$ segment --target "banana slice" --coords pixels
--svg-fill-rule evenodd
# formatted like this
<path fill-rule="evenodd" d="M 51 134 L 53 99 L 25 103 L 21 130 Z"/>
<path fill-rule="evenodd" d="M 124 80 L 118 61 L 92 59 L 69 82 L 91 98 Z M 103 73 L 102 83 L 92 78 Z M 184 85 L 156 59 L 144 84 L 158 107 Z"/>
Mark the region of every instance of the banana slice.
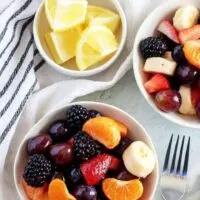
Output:
<path fill-rule="evenodd" d="M 126 168 L 130 173 L 138 177 L 144 178 L 148 176 L 153 170 L 155 166 L 156 162 L 155 156 L 151 149 L 143 142 L 141 141 L 135 141 L 137 142 L 133 142 L 124 152 L 122 157 Z"/>
<path fill-rule="evenodd" d="M 195 7 L 192 5 L 185 5 L 177 10 L 173 19 L 173 23 L 175 27 L 178 31 L 180 31 L 184 29 L 190 28 L 196 24 L 197 24 L 199 16 L 199 10 Z"/>

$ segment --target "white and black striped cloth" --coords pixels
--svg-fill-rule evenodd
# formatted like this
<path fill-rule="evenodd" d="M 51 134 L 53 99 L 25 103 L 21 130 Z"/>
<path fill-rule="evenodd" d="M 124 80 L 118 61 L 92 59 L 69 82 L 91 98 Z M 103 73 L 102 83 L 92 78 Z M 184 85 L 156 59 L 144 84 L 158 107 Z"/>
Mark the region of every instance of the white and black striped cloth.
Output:
<path fill-rule="evenodd" d="M 32 25 L 34 17 L 35 12 L 41 1 L 42 0 L 12 0 L 8 5 L 1 10 L 0 15 L 0 144 L 1 144 L 19 117 L 22 111 L 27 100 L 33 91 L 37 83 L 35 72 L 46 62 L 37 54 L 39 53 L 37 49 L 35 49 L 32 32 Z"/>

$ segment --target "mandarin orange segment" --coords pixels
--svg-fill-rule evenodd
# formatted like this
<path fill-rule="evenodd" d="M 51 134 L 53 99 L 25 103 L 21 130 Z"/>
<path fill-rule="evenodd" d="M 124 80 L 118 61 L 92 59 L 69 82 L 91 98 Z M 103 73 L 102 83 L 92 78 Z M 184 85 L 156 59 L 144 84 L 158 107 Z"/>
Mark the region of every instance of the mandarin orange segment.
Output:
<path fill-rule="evenodd" d="M 94 139 L 96 140 L 105 146 L 106 148 L 111 149 L 112 149 L 118 145 L 121 139 L 120 130 L 120 129 L 116 121 L 110 118 L 106 117 L 99 117 L 88 120 L 83 127 L 83 131 L 84 131 Z"/>
<path fill-rule="evenodd" d="M 76 200 L 76 198 L 70 194 L 66 186 L 65 182 L 61 181 L 63 180 L 57 179 L 53 179 L 55 180 L 52 180 L 49 186 L 48 195 L 48 200 Z"/>
<path fill-rule="evenodd" d="M 191 64 L 199 69 L 200 69 L 200 40 L 196 40 L 198 41 L 190 41 L 186 42 L 183 48 L 184 53 L 186 58 L 190 64 Z"/>
<path fill-rule="evenodd" d="M 144 188 L 140 180 L 138 179 L 127 181 L 118 180 L 113 178 L 108 178 L 103 181 L 102 186 L 104 194 L 106 195 L 108 199 L 113 200 L 137 200 L 142 197 Z"/>
<path fill-rule="evenodd" d="M 128 131 L 127 127 L 123 124 L 119 122 L 117 122 L 118 125 L 120 130 L 121 136 L 122 137 L 126 137 L 128 133 Z"/>
<path fill-rule="evenodd" d="M 24 179 L 21 179 L 21 185 L 22 185 L 24 190 L 26 194 L 30 200 L 48 200 L 48 194 L 47 196 L 48 192 L 47 194 L 48 190 L 48 186 L 46 183 L 44 186 L 40 187 L 32 187 L 27 184 Z"/>

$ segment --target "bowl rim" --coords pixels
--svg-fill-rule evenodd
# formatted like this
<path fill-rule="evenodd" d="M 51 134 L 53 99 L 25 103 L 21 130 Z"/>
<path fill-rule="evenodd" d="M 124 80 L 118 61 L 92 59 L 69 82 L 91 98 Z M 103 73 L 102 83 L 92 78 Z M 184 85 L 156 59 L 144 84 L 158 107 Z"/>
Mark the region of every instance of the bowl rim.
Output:
<path fill-rule="evenodd" d="M 193 124 L 189 123 L 185 118 L 183 121 L 176 118 L 168 113 L 163 112 L 154 104 L 156 103 L 151 100 L 151 95 L 147 93 L 145 89 L 144 88 L 141 77 L 143 77 L 142 76 L 139 69 L 140 69 L 138 62 L 140 60 L 136 57 L 138 57 L 138 45 L 139 39 L 143 30 L 145 26 L 149 21 L 149 18 L 151 18 L 156 15 L 157 12 L 163 12 L 164 10 L 168 11 L 165 13 L 169 12 L 169 9 L 172 9 L 178 7 L 176 6 L 180 6 L 180 1 L 176 2 L 166 2 L 158 6 L 145 18 L 143 22 L 140 26 L 138 30 L 134 41 L 133 50 L 133 70 L 136 82 L 139 89 L 141 93 L 150 106 L 150 107 L 154 108 L 152 109 L 161 115 L 161 116 L 175 124 L 179 125 L 183 127 L 196 129 L 200 129 L 200 124 L 198 125 Z M 187 0 L 182 4 L 189 4 Z M 174 113 L 174 115 L 180 115 L 182 114 Z"/>
<path fill-rule="evenodd" d="M 60 112 L 67 107 L 78 104 L 84 106 L 99 105 L 105 108 L 109 108 L 118 111 L 116 112 L 120 112 L 128 118 L 129 118 L 140 128 L 143 133 L 144 136 L 148 142 L 150 146 L 150 147 L 154 153 L 156 159 L 155 172 L 156 179 L 155 180 L 155 184 L 151 194 L 151 197 L 149 198 L 153 199 L 154 196 L 157 188 L 159 177 L 159 165 L 157 153 L 154 145 L 150 136 L 144 127 L 132 116 L 128 113 L 121 109 L 115 106 L 109 104 L 91 101 L 78 101 L 76 102 L 68 103 L 61 105 L 63 106 L 58 106 L 58 107 L 50 111 L 41 118 L 26 134 L 22 140 L 17 150 L 17 152 L 14 160 L 13 175 L 15 187 L 20 198 L 21 199 L 23 199 L 23 196 L 19 188 L 17 177 L 17 164 L 19 159 L 20 151 L 25 143 L 29 137 L 30 132 L 31 132 L 36 128 L 34 127 L 40 126 L 41 123 L 47 118 L 51 115 L 57 112 Z"/>
<path fill-rule="evenodd" d="M 68 75 L 74 77 L 85 77 L 94 75 L 99 73 L 102 72 L 110 67 L 117 59 L 120 55 L 125 45 L 127 37 L 127 22 L 125 14 L 122 7 L 118 1 L 116 0 L 110 0 L 112 3 L 116 8 L 121 20 L 121 25 L 122 29 L 121 38 L 118 49 L 112 57 L 105 63 L 93 69 L 91 69 L 83 71 L 74 70 L 65 68 L 54 62 L 54 60 L 49 57 L 44 50 L 40 41 L 37 31 L 37 25 L 42 8 L 44 6 L 44 2 L 41 2 L 41 3 L 37 10 L 34 18 L 33 27 L 33 35 L 36 46 L 39 52 L 44 59 L 50 67 L 63 74 Z"/>

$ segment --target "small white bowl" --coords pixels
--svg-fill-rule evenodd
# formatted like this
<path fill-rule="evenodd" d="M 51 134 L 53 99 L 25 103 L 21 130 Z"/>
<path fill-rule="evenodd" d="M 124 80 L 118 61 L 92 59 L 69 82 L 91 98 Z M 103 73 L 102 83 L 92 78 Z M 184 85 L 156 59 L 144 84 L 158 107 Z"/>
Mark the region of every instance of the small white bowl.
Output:
<path fill-rule="evenodd" d="M 23 140 L 20 145 L 15 159 L 14 166 L 14 176 L 15 184 L 16 188 L 21 200 L 27 200 L 27 197 L 21 185 L 20 184 L 20 180 L 22 176 L 24 168 L 28 158 L 26 146 L 27 144 L 27 140 L 32 137 L 39 135 L 40 131 L 45 129 L 45 128 L 49 127 L 50 123 L 56 120 L 65 118 L 66 110 L 71 106 L 75 104 L 81 105 L 89 109 L 95 109 L 101 112 L 105 116 L 111 117 L 118 121 L 122 123 L 127 127 L 129 131 L 128 136 L 134 140 L 139 140 L 145 142 L 154 152 L 156 157 L 155 148 L 148 134 L 144 128 L 133 118 L 128 114 L 120 109 L 113 106 L 101 103 L 93 102 L 75 102 L 77 103 L 70 104 L 56 109 L 45 116 L 28 132 Z M 144 194 L 141 200 L 152 200 L 157 186 L 159 174 L 158 161 L 154 170 L 144 181 Z"/>
<path fill-rule="evenodd" d="M 196 116 L 190 116 L 182 115 L 178 113 L 166 113 L 157 108 L 153 97 L 147 93 L 144 87 L 144 84 L 147 80 L 147 76 L 143 71 L 144 64 L 144 60 L 141 55 L 139 49 L 139 45 L 140 41 L 150 36 L 154 36 L 157 32 L 156 29 L 161 20 L 168 18 L 168 19 L 172 19 L 173 16 L 178 8 L 186 4 L 192 4 L 198 8 L 200 9 L 200 7 L 199 0 L 180 0 L 178 1 L 170 1 L 156 8 L 144 21 L 137 33 L 135 40 L 133 52 L 133 67 L 136 81 L 139 88 L 142 94 L 151 107 L 152 106 L 155 111 L 165 118 L 179 125 L 191 128 L 200 128 L 200 123 L 199 118 L 198 120 Z"/>
<path fill-rule="evenodd" d="M 111 66 L 119 56 L 123 49 L 126 41 L 127 33 L 127 24 L 125 15 L 123 10 L 121 6 L 117 0 L 88 0 L 88 4 L 91 5 L 100 6 L 111 10 L 119 14 L 119 15 L 121 19 L 121 26 L 117 33 L 117 39 L 119 42 L 119 48 L 111 58 L 102 64 L 99 64 L 84 71 L 79 71 L 77 68 L 73 59 L 61 65 L 56 64 L 49 51 L 44 38 L 45 33 L 51 31 L 51 29 L 46 18 L 44 10 L 44 2 L 42 2 L 37 11 L 35 17 L 33 25 L 33 32 L 35 43 L 41 55 L 44 59 L 52 68 L 61 73 L 67 75 L 77 77 L 84 77 L 94 75 L 99 73 L 105 70 Z"/>

